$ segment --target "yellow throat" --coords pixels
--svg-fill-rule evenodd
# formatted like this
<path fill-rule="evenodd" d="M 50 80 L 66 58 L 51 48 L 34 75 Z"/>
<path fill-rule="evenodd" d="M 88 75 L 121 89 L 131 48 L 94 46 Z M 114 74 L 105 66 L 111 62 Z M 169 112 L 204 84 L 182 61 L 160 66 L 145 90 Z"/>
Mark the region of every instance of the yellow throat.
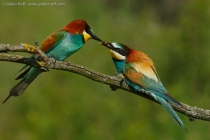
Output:
<path fill-rule="evenodd" d="M 110 53 L 112 57 L 113 58 L 117 60 L 125 60 L 125 56 L 123 56 L 116 52 L 110 49 Z"/>

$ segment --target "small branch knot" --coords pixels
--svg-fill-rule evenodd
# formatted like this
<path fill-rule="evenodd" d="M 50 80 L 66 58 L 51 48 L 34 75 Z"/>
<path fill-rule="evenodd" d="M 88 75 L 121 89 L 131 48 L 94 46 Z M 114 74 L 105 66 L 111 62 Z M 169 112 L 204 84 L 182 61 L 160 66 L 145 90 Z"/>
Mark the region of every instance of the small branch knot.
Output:
<path fill-rule="evenodd" d="M 194 117 L 190 116 L 189 117 L 189 121 L 194 121 L 196 119 Z"/>

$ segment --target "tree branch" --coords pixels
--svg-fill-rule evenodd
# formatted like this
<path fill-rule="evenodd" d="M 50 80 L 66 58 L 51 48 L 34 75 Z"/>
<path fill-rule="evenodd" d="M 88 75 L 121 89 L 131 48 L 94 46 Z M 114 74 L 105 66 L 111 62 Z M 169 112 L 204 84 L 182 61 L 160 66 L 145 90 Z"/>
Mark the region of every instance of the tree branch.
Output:
<path fill-rule="evenodd" d="M 100 83 L 110 85 L 113 89 L 113 87 L 117 89 L 117 88 L 131 92 L 140 96 L 148 99 L 157 103 L 154 99 L 147 95 L 144 91 L 140 92 L 136 92 L 128 87 L 128 85 L 124 82 L 122 82 L 122 79 L 117 76 L 109 76 L 95 71 L 87 68 L 80 65 L 75 64 L 62 61 L 58 61 L 53 58 L 50 58 L 44 53 L 36 47 L 29 45 L 25 43 L 21 43 L 20 45 L 16 45 L 12 46 L 8 44 L 0 44 L 0 61 L 4 61 L 20 63 L 26 64 L 33 67 L 37 67 L 43 70 L 44 71 L 49 71 L 50 69 L 54 69 L 67 71 L 75 73 L 86 77 L 90 79 Z M 179 112 L 189 117 L 189 120 L 192 121 L 195 119 L 205 120 L 206 121 L 210 121 L 210 110 L 202 109 L 204 108 L 193 107 L 186 104 L 182 103 L 181 102 L 182 106 L 180 106 L 170 103 L 173 108 L 174 109 Z M 24 52 L 33 53 L 34 57 L 29 58 L 27 57 L 21 56 L 19 55 L 9 54 L 6 52 L 17 52 Z"/>

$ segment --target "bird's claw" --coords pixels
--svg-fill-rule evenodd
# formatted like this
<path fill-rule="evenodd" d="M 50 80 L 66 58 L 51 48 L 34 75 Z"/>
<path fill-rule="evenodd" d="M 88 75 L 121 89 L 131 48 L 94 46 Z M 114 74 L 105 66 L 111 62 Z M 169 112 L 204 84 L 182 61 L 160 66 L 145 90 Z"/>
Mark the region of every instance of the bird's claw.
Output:
<path fill-rule="evenodd" d="M 37 57 L 35 54 L 35 59 L 38 65 L 42 67 L 45 66 L 45 63 L 42 56 L 38 55 Z"/>
<path fill-rule="evenodd" d="M 121 87 L 124 81 L 125 81 L 124 78 L 123 74 L 120 74 L 116 72 L 115 75 L 115 76 L 118 80 L 119 78 L 120 84 Z M 110 87 L 112 91 L 116 91 L 118 88 L 118 87 L 110 85 Z"/>
<path fill-rule="evenodd" d="M 125 78 L 122 73 L 118 74 L 120 73 L 116 73 L 115 76 L 118 77 L 116 78 L 120 80 L 120 85 L 124 84 L 123 83 Z"/>
<path fill-rule="evenodd" d="M 38 58 L 37 57 L 36 61 L 38 65 L 42 67 L 45 66 L 45 63 Z"/>
<path fill-rule="evenodd" d="M 37 54 L 35 54 L 35 58 L 36 62 L 40 67 L 41 70 L 45 72 L 50 71 L 51 67 L 50 60 L 49 62 L 50 57 L 44 54 L 45 53 L 40 50 L 39 49 Z"/>
<path fill-rule="evenodd" d="M 24 46 L 22 47 L 25 47 L 28 52 L 30 52 L 34 53 L 35 60 L 38 65 L 39 65 L 41 70 L 45 71 L 49 71 L 50 69 L 50 68 L 47 63 L 46 64 L 48 58 L 46 58 L 46 54 L 43 54 L 45 53 L 40 50 L 36 48 L 38 48 L 38 42 L 35 42 L 35 46 L 30 45 L 26 43 L 24 43 L 20 44 Z"/>

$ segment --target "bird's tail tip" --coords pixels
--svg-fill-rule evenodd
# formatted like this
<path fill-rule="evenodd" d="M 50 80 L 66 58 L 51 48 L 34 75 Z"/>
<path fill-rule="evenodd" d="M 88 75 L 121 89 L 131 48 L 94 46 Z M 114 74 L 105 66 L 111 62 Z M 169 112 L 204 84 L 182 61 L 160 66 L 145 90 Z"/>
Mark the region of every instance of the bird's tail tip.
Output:
<path fill-rule="evenodd" d="M 184 124 L 181 120 L 182 119 L 178 118 L 174 117 L 174 119 L 178 125 L 182 127 L 187 133 L 188 131 Z"/>
<path fill-rule="evenodd" d="M 9 94 L 7 97 L 2 103 L 3 104 L 13 95 Z"/>
<path fill-rule="evenodd" d="M 184 124 L 181 119 L 180 119 L 178 115 L 171 106 L 166 100 L 162 98 L 158 98 L 158 100 L 163 106 L 170 116 L 175 123 L 176 123 L 184 129 L 185 129 L 186 133 L 187 131 L 187 130 Z"/>
<path fill-rule="evenodd" d="M 182 126 L 187 133 L 188 131 L 185 126 Z"/>

